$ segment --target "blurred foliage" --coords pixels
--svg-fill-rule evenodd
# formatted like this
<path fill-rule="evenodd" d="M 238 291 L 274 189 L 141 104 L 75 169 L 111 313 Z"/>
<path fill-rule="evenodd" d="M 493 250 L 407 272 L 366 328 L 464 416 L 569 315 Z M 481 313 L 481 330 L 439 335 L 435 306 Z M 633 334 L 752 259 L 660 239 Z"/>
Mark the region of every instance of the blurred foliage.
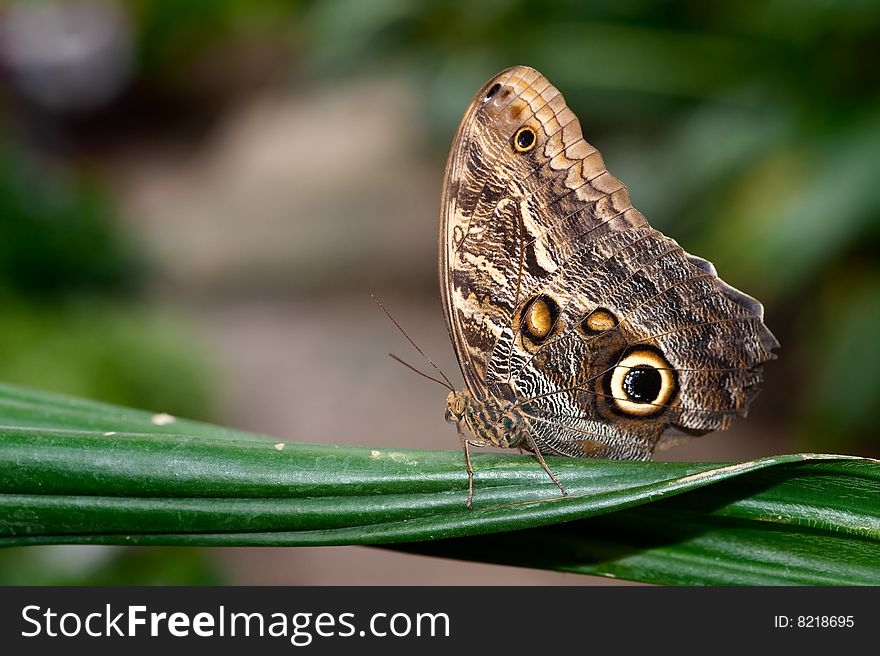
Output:
<path fill-rule="evenodd" d="M 259 38 L 266 38 L 268 33 L 283 29 L 290 10 L 297 5 L 286 0 L 267 0 L 257 3 L 246 0 L 213 0 L 207 3 L 200 0 L 131 0 L 127 3 L 137 26 L 137 48 L 141 75 L 167 81 L 177 73 L 180 66 L 205 58 L 206 53 L 215 52 L 230 42 L 249 35 Z"/>
<path fill-rule="evenodd" d="M 140 268 L 131 245 L 124 242 L 112 222 L 112 211 L 98 184 L 64 167 L 41 166 L 22 148 L 0 138 L 0 288 L 30 297 L 46 297 L 74 291 L 125 291 L 134 285 Z"/>
<path fill-rule="evenodd" d="M 108 203 L 99 186 L 71 179 L 50 169 L 38 173 L 30 167 L 25 154 L 8 147 L 0 152 L 0 320 L 0 379 L 122 403 L 142 403 L 154 409 L 189 416 L 208 416 L 213 410 L 213 387 L 207 354 L 180 319 L 132 299 L 144 270 L 141 257 L 118 235 Z M 0 553 L 0 584 L 208 584 L 220 582 L 205 554 L 192 550 L 71 550 L 63 547 L 32 551 L 4 550 Z"/>
<path fill-rule="evenodd" d="M 164 411 L 203 417 L 211 410 L 211 376 L 207 368 L 208 354 L 196 347 L 197 339 L 180 321 L 136 301 L 140 282 L 145 272 L 143 257 L 120 235 L 108 200 L 97 183 L 78 178 L 74 169 L 62 165 L 37 167 L 24 151 L 9 145 L 0 150 L 0 304 L 4 307 L 0 324 L 0 379 L 122 403 L 141 403 Z"/>
<path fill-rule="evenodd" d="M 9 548 L 0 550 L 0 585 L 215 585 L 224 583 L 218 567 L 207 558 L 204 550 L 189 548 L 140 548 L 77 546 L 67 545 L 31 548 Z"/>
<path fill-rule="evenodd" d="M 807 434 L 820 437 L 841 433 L 855 436 L 854 450 L 871 453 L 877 450 L 875 421 L 877 394 L 880 389 L 880 343 L 876 336 L 880 318 L 880 277 L 875 269 L 867 270 L 849 269 L 847 276 L 844 272 L 830 278 L 816 295 L 817 316 L 822 323 L 817 326 L 805 322 L 801 325 L 802 339 L 799 352 L 794 354 L 803 370 L 815 370 L 822 373 L 809 389 L 800 428 Z"/>
<path fill-rule="evenodd" d="M 45 302 L 37 302 L 0 294 L 0 303 L 4 309 L 0 329 L 0 379 L 50 390 L 75 391 L 88 397 L 116 403 L 133 402 L 136 398 L 154 410 L 179 415 L 201 417 L 210 416 L 213 406 L 213 385 L 208 353 L 198 342 L 195 332 L 171 313 L 128 301 L 123 302 L 89 296 Z"/>

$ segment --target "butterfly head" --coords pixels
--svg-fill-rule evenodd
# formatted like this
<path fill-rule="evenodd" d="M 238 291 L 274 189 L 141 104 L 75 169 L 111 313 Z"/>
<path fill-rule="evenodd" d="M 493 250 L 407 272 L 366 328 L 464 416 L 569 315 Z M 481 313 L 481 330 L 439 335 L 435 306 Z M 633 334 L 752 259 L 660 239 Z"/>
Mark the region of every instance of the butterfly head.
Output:
<path fill-rule="evenodd" d="M 469 402 L 470 396 L 467 391 L 461 390 L 456 391 L 450 391 L 447 397 L 447 407 L 445 415 L 446 421 L 450 423 L 458 423 L 464 419 Z"/>

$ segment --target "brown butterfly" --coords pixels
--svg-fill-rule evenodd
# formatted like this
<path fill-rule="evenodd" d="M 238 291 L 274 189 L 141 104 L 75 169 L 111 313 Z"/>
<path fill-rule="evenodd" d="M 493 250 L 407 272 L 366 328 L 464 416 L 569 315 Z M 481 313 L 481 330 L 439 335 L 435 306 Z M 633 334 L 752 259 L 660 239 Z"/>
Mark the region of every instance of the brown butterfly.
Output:
<path fill-rule="evenodd" d="M 710 262 L 686 253 L 676 242 L 651 228 L 630 202 L 625 186 L 607 171 L 599 151 L 583 139 L 581 126 L 559 92 L 539 71 L 522 66 L 504 70 L 486 83 L 469 105 L 453 142 L 446 169 L 440 217 L 439 274 L 446 322 L 467 387 L 448 394 L 446 418 L 457 425 L 469 476 L 468 508 L 473 504 L 473 473 L 468 446 L 517 447 L 531 451 L 565 495 L 565 489 L 544 461 L 544 455 L 648 460 L 663 432 L 671 429 L 695 435 L 726 428 L 734 415 L 744 415 L 762 380 L 762 364 L 772 359 L 779 344 L 764 324 L 762 304 L 720 280 Z"/>

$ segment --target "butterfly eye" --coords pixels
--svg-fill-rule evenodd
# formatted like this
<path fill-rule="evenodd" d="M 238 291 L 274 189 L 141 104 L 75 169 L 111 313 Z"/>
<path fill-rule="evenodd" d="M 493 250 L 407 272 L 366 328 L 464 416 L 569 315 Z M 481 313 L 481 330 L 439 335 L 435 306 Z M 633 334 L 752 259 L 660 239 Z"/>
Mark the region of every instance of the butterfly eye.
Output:
<path fill-rule="evenodd" d="M 537 137 L 533 128 L 527 126 L 519 129 L 516 133 L 513 140 L 514 147 L 519 152 L 524 153 L 533 149 L 537 142 Z"/>
<path fill-rule="evenodd" d="M 501 88 L 501 83 L 495 83 L 487 92 L 482 100 L 485 102 L 489 101 Z"/>
<path fill-rule="evenodd" d="M 677 388 L 675 372 L 661 354 L 654 349 L 640 348 L 628 352 L 612 370 L 607 378 L 607 393 L 612 407 L 623 414 L 638 417 L 654 416 L 664 410 Z"/>
<path fill-rule="evenodd" d="M 539 344 L 548 338 L 556 325 L 559 314 L 559 308 L 557 304 L 551 297 L 544 295 L 534 297 L 528 302 L 522 311 L 520 323 L 522 335 L 526 337 L 535 345 Z"/>

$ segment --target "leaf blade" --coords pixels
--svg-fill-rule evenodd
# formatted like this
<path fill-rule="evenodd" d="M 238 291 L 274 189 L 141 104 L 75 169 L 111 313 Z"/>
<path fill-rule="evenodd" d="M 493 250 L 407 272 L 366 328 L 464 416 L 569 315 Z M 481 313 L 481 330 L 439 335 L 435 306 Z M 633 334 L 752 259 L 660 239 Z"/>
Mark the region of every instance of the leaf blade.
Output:
<path fill-rule="evenodd" d="M 880 467 L 875 460 L 819 454 L 787 454 L 741 463 L 683 463 L 548 459 L 571 492 L 564 498 L 529 457 L 484 452 L 475 458 L 477 492 L 474 511 L 464 509 L 467 481 L 460 453 L 331 445 L 277 444 L 261 436 L 180 420 L 156 423 L 152 414 L 0 385 L 0 546 L 30 544 L 273 545 L 382 545 L 413 552 L 663 583 L 880 583 Z"/>

